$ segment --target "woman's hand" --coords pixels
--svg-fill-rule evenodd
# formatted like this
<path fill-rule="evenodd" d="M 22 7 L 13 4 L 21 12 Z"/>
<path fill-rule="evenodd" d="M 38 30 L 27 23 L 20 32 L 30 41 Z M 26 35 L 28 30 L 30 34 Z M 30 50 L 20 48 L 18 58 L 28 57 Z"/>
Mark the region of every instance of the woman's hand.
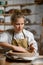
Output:
<path fill-rule="evenodd" d="M 34 52 L 35 47 L 34 49 L 33 44 L 34 43 L 30 44 L 28 52 L 29 51 L 30 53 Z"/>
<path fill-rule="evenodd" d="M 27 52 L 27 50 L 24 50 L 26 49 L 20 46 L 13 46 L 13 51 L 23 52 Z"/>

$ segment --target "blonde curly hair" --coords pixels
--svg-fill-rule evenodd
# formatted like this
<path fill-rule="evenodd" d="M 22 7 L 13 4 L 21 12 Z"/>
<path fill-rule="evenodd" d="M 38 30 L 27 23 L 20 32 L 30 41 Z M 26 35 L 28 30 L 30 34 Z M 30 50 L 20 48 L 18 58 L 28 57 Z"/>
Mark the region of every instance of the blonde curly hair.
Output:
<path fill-rule="evenodd" d="M 25 19 L 24 15 L 20 12 L 15 12 L 17 13 L 13 13 L 11 17 L 11 24 L 12 24 L 17 21 L 17 18 L 24 18 Z"/>

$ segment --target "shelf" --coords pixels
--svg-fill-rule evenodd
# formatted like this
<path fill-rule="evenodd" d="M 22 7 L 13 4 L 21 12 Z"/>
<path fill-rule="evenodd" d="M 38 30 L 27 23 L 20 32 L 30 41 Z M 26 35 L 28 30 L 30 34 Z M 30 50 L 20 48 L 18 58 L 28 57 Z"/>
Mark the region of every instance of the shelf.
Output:
<path fill-rule="evenodd" d="M 2 32 L 4 32 L 4 30 L 0 30 L 0 34 Z"/>
<path fill-rule="evenodd" d="M 33 23 L 29 24 L 30 23 L 24 25 L 41 25 L 41 23 Z M 0 25 L 13 25 L 11 23 L 7 23 L 3 22 L 5 23 L 0 23 Z"/>
<path fill-rule="evenodd" d="M 27 25 L 41 25 L 41 23 L 32 23 L 30 24 L 24 24 Z"/>
<path fill-rule="evenodd" d="M 25 16 L 32 15 L 38 15 L 40 13 L 32 13 L 30 14 L 26 13 L 24 14 Z M 11 16 L 13 14 L 0 14 L 0 16 Z"/>
<path fill-rule="evenodd" d="M 21 7 L 29 5 L 29 6 L 34 5 L 40 5 L 40 2 L 39 4 L 35 3 L 27 3 L 23 4 L 14 4 L 8 5 L 10 4 L 4 5 L 0 5 L 0 7 L 4 7 L 13 6 L 21 6 Z"/>
<path fill-rule="evenodd" d="M 0 25 L 13 25 L 11 23 L 7 23 L 3 22 L 5 23 L 0 23 Z"/>
<path fill-rule="evenodd" d="M 4 25 L 4 23 L 0 23 L 0 25 Z"/>
<path fill-rule="evenodd" d="M 11 16 L 13 14 L 0 14 L 0 16 Z"/>
<path fill-rule="evenodd" d="M 13 25 L 10 23 L 4 23 L 4 25 Z"/>
<path fill-rule="evenodd" d="M 38 5 L 35 3 L 26 3 L 24 4 L 15 4 L 7 5 L 9 4 L 5 5 L 0 5 L 0 7 L 4 7 L 5 8 L 11 6 L 19 6 L 23 7 L 29 5 L 29 6 L 34 5 Z M 36 15 L 40 14 L 38 13 L 30 13 L 26 12 L 28 13 L 23 13 L 25 16 Z M 5 16 L 6 17 L 7 16 L 11 16 L 13 14 L 11 13 L 7 13 L 7 15 L 5 11 L 2 15 L 1 13 L 0 16 Z M 0 23 L 0 25 L 11 25 L 11 23 L 7 23 L 3 22 L 5 23 Z M 38 23 L 34 23 L 32 24 L 25 24 L 28 25 L 41 25 Z"/>

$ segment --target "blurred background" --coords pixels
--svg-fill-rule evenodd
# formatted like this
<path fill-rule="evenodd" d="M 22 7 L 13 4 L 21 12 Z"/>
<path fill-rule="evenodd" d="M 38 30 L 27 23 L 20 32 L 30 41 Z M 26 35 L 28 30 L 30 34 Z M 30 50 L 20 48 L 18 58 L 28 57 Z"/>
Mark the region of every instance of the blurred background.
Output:
<path fill-rule="evenodd" d="M 24 28 L 30 31 L 34 34 L 35 40 L 37 41 L 38 45 L 38 50 L 40 55 L 42 55 L 43 53 L 43 0 L 0 0 L 0 33 L 1 31 L 5 31 L 5 30 L 13 28 L 13 26 L 11 24 L 11 20 L 10 20 L 12 13 L 13 13 L 21 11 L 25 16 L 26 21 L 25 26 Z"/>

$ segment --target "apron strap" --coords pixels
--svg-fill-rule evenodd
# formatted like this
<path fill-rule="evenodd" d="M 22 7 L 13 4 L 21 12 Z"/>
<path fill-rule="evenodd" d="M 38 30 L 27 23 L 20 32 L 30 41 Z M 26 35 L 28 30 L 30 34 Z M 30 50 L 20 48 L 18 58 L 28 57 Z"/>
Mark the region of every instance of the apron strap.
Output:
<path fill-rule="evenodd" d="M 24 37 L 25 39 L 26 37 L 23 31 L 22 30 Z M 28 41 L 27 39 L 27 44 L 29 48 L 29 46 Z"/>
<path fill-rule="evenodd" d="M 18 46 L 17 42 L 14 38 L 14 33 L 13 31 L 12 40 L 12 41 L 15 40 L 17 46 Z"/>
<path fill-rule="evenodd" d="M 26 37 L 23 31 L 22 32 L 24 36 L 25 39 Z"/>
<path fill-rule="evenodd" d="M 14 39 L 14 33 L 13 31 L 12 40 Z M 23 31 L 22 32 L 24 36 L 25 39 L 26 37 Z"/>
<path fill-rule="evenodd" d="M 15 38 L 14 40 L 14 33 L 13 31 L 12 40 L 12 41 L 15 40 L 17 47 L 18 45 L 18 44 L 16 40 Z M 26 37 L 23 31 L 22 32 L 24 36 L 25 39 Z M 28 46 L 28 42 L 27 40 L 27 44 Z"/>

